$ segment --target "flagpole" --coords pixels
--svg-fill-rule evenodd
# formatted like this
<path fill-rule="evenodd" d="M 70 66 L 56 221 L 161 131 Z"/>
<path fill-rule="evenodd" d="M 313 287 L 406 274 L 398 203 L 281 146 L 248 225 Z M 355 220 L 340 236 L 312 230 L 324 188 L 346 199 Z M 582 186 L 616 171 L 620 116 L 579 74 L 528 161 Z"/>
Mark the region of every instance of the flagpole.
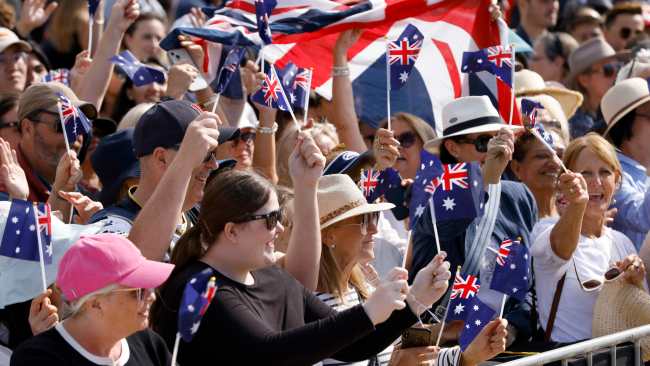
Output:
<path fill-rule="evenodd" d="M 37 208 L 37 204 L 34 202 L 32 205 L 33 215 L 35 220 L 36 226 L 36 231 L 37 241 L 39 253 L 39 260 L 41 272 L 42 281 L 43 285 L 43 292 L 47 291 L 47 284 L 45 268 L 43 251 L 40 233 L 40 225 L 38 219 Z"/>
<path fill-rule="evenodd" d="M 221 93 L 217 93 L 212 108 L 211 112 L 214 113 L 216 113 L 217 106 L 220 98 Z"/>
<path fill-rule="evenodd" d="M 387 126 L 388 130 L 392 130 L 391 127 L 391 116 L 390 95 L 391 88 L 390 81 L 391 83 L 390 74 L 390 58 L 389 53 L 390 55 L 389 49 L 390 41 L 386 38 L 387 43 L 386 44 L 386 91 L 387 105 L 386 103 L 387 109 Z"/>
<path fill-rule="evenodd" d="M 512 125 L 512 123 L 515 101 L 515 55 L 514 44 L 510 44 L 511 60 L 512 65 L 511 68 L 511 81 L 512 85 L 511 88 L 512 88 L 510 105 L 509 124 L 510 125 Z"/>
<path fill-rule="evenodd" d="M 502 302 L 501 305 L 499 318 L 502 318 L 504 313 L 505 305 L 507 299 L 507 295 L 505 294 L 503 294 Z"/>
<path fill-rule="evenodd" d="M 436 343 L 436 347 L 439 347 L 441 339 L 445 324 L 446 324 L 446 319 L 450 304 L 451 304 L 451 296 L 450 298 L 445 309 L 445 311 L 444 316 L 442 320 L 441 325 L 437 339 Z M 461 268 L 460 264 L 459 266 L 458 264 L 456 273 L 454 277 L 454 282 L 456 277 L 460 272 Z M 453 287 L 452 290 L 453 292 Z"/>
<path fill-rule="evenodd" d="M 66 131 L 65 127 L 65 123 L 62 112 L 61 102 L 59 100 L 57 103 L 61 126 L 62 126 L 64 139 L 65 144 L 67 152 L 71 151 L 70 150 L 70 145 L 68 140 Z"/>
<path fill-rule="evenodd" d="M 406 269 L 406 264 L 408 252 L 408 249 L 411 245 L 411 236 L 412 230 L 409 230 L 407 235 L 407 247 L 406 251 L 402 260 L 401 268 Z"/>
<path fill-rule="evenodd" d="M 435 215 L 435 211 L 433 203 L 433 195 L 429 200 L 430 212 L 433 228 L 435 238 L 437 253 L 440 253 L 441 251 L 439 236 L 438 232 L 436 219 Z"/>
<path fill-rule="evenodd" d="M 309 68 L 310 72 L 309 73 L 309 78 L 307 86 L 307 91 L 306 89 L 307 94 L 305 99 L 306 99 L 304 108 L 303 123 L 303 127 L 307 124 L 310 93 L 312 81 L 313 73 L 313 68 Z"/>
<path fill-rule="evenodd" d="M 270 64 L 271 71 L 273 75 L 273 76 L 280 84 L 281 91 L 289 112 L 294 122 L 298 129 L 298 130 L 302 129 L 296 118 L 290 103 L 286 96 L 286 94 L 284 88 L 281 83 L 276 71 L 274 64 Z"/>
<path fill-rule="evenodd" d="M 543 138 L 535 128 L 532 128 L 528 131 L 539 140 L 551 153 L 554 158 L 554 159 L 560 166 L 563 170 L 564 174 L 568 172 L 568 170 L 561 159 L 557 156 L 556 152 Z"/>
<path fill-rule="evenodd" d="M 180 341 L 181 337 L 180 332 L 177 332 L 176 334 L 174 346 L 172 355 L 172 359 L 171 366 L 175 366 L 178 354 Z"/>
<path fill-rule="evenodd" d="M 92 44 L 94 20 L 94 16 L 90 16 L 89 19 L 89 23 L 88 42 L 88 57 L 92 58 Z"/>
<path fill-rule="evenodd" d="M 261 46 L 260 50 L 258 54 L 258 58 L 255 63 L 257 64 L 259 63 L 260 70 L 263 74 L 265 72 L 264 69 L 264 59 L 263 54 L 264 46 Z"/>

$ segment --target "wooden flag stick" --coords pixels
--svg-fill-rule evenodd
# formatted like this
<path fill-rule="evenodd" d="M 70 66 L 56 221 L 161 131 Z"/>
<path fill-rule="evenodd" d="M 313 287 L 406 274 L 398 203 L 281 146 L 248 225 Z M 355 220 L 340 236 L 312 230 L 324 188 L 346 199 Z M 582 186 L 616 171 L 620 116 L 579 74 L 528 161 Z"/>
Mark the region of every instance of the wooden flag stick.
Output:
<path fill-rule="evenodd" d="M 40 233 L 40 225 L 38 219 L 37 209 L 37 204 L 35 201 L 32 205 L 33 215 L 35 220 L 36 226 L 36 230 L 37 242 L 39 253 L 39 258 L 43 288 L 43 292 L 47 291 L 47 284 L 45 268 L 43 248 Z"/>
<path fill-rule="evenodd" d="M 387 129 L 392 131 L 391 124 L 391 107 L 390 103 L 391 87 L 391 82 L 390 75 L 391 77 L 390 66 L 390 54 L 389 49 L 390 41 L 386 38 L 387 43 L 386 44 L 386 96 L 387 100 L 386 104 L 387 110 Z"/>
<path fill-rule="evenodd" d="M 178 354 L 180 341 L 181 337 L 180 332 L 177 332 L 176 335 L 173 349 L 171 366 L 176 366 L 176 362 Z"/>

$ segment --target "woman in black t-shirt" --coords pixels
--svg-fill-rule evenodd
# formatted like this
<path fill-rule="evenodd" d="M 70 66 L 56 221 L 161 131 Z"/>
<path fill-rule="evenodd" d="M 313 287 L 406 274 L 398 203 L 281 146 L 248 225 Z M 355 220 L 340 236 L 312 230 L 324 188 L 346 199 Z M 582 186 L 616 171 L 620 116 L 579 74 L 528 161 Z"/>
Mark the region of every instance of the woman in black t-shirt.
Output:
<path fill-rule="evenodd" d="M 153 325 L 169 345 L 173 345 L 177 329 L 178 310 L 185 285 L 200 271 L 211 268 L 217 279 L 217 291 L 202 319 L 200 326 L 189 343 L 181 341 L 178 360 L 181 365 L 209 364 L 230 365 L 310 365 L 329 357 L 347 361 L 362 361 L 384 349 L 405 329 L 418 320 L 408 304 L 415 297 L 426 306 L 431 305 L 433 294 L 444 293 L 450 275 L 447 263 L 434 262 L 419 274 L 410 290 L 405 281 L 407 274 L 405 270 L 394 270 L 391 278 L 379 285 L 365 303 L 337 313 L 283 270 L 274 265 L 274 241 L 283 228 L 279 221 L 281 216 L 274 187 L 265 179 L 254 173 L 234 171 L 223 172 L 211 182 L 204 195 L 198 224 L 185 234 L 177 244 L 172 257 L 177 268 L 162 288 L 159 300 L 152 311 Z M 295 193 L 292 241 L 299 237 L 303 246 L 320 244 L 320 224 L 328 218 L 319 217 L 316 205 L 316 192 L 325 159 L 307 133 L 301 132 L 289 162 Z M 341 208 L 367 206 L 366 198 L 357 201 L 351 193 L 342 197 Z M 438 277 L 433 278 L 438 266 L 446 267 Z"/>
<path fill-rule="evenodd" d="M 34 365 L 64 366 L 120 365 L 129 366 L 167 366 L 171 364 L 171 357 L 162 339 L 155 333 L 147 329 L 149 308 L 155 297 L 152 289 L 158 287 L 171 273 L 173 265 L 147 260 L 127 238 L 113 234 L 101 234 L 83 237 L 66 252 L 60 262 L 56 281 L 66 301 L 63 311 L 65 320 L 53 328 L 22 343 L 12 355 L 11 366 Z"/>

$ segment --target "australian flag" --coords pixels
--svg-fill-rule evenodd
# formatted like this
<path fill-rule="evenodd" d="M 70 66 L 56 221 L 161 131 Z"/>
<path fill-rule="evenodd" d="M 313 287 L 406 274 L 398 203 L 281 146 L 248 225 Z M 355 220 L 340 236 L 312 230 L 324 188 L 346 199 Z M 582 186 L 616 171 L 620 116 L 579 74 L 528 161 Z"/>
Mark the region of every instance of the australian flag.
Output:
<path fill-rule="evenodd" d="M 217 80 L 217 84 L 215 88 L 215 93 L 221 94 L 225 91 L 233 75 L 235 74 L 239 67 L 239 65 L 245 53 L 245 47 L 232 47 L 228 53 L 221 69 L 218 76 Z"/>
<path fill-rule="evenodd" d="M 143 64 L 138 60 L 135 57 L 130 51 L 126 50 L 110 58 L 112 63 L 120 67 L 124 71 L 135 86 L 144 86 L 155 82 L 160 83 L 164 83 L 166 78 L 164 72 L 156 68 L 150 67 Z"/>
<path fill-rule="evenodd" d="M 480 288 L 480 285 L 478 277 L 473 275 L 469 275 L 466 277 L 461 276 L 460 265 L 457 270 L 451 292 L 450 300 L 448 306 L 446 317 L 447 322 L 455 320 L 465 320 L 472 299 L 476 296 Z"/>
<path fill-rule="evenodd" d="M 469 345 L 481 331 L 493 318 L 496 312 L 491 308 L 480 300 L 478 296 L 474 296 L 468 305 L 465 321 L 460 335 L 459 342 L 462 351 L 465 351 Z"/>
<path fill-rule="evenodd" d="M 288 94 L 289 100 L 292 106 L 305 110 L 307 108 L 307 104 L 311 87 L 312 69 L 306 68 L 300 68 L 290 62 L 280 73 L 284 89 Z"/>
<path fill-rule="evenodd" d="M 544 109 L 543 105 L 536 101 L 526 98 L 521 98 L 521 113 L 528 118 L 529 123 L 527 127 L 531 128 L 535 126 L 539 117 L 539 110 Z"/>
<path fill-rule="evenodd" d="M 0 255 L 31 261 L 40 261 L 40 255 L 38 246 L 39 240 L 37 236 L 40 232 L 40 241 L 43 251 L 44 264 L 51 264 L 53 252 L 52 248 L 51 239 L 52 230 L 50 208 L 48 204 L 44 203 L 35 204 L 31 202 L 19 200 L 12 200 L 2 240 L 0 243 Z"/>
<path fill-rule="evenodd" d="M 266 68 L 266 75 L 261 87 L 251 98 L 253 101 L 271 108 L 279 109 L 284 111 L 288 111 L 289 107 L 285 92 L 278 77 L 273 66 Z"/>
<path fill-rule="evenodd" d="M 66 137 L 68 142 L 71 143 L 75 141 L 79 135 L 88 136 L 91 130 L 91 124 L 90 122 L 80 109 L 73 105 L 69 99 L 60 93 L 59 98 L 58 105 L 63 124 L 64 124 Z"/>
<path fill-rule="evenodd" d="M 438 185 L 439 177 L 443 174 L 442 164 L 437 156 L 423 149 L 420 155 L 420 164 L 413 183 L 411 186 L 411 200 L 409 206 L 410 227 L 413 228 L 424 212 L 430 198 L 435 191 Z"/>
<path fill-rule="evenodd" d="M 269 19 L 271 16 L 273 10 L 277 5 L 277 0 L 255 0 L 255 10 L 257 21 L 257 26 L 260 37 L 265 45 L 272 44 L 272 35 L 270 27 Z"/>
<path fill-rule="evenodd" d="M 43 76 L 42 81 L 45 82 L 59 82 L 65 85 L 70 86 L 70 73 L 68 69 L 61 68 L 63 69 L 57 69 L 48 71 L 48 73 Z"/>
<path fill-rule="evenodd" d="M 538 138 L 541 138 L 541 141 L 545 144 L 552 150 L 554 150 L 554 140 L 552 136 L 549 132 L 545 130 L 544 126 L 540 123 L 536 123 L 534 127 L 531 129 L 531 133 L 538 135 Z"/>
<path fill-rule="evenodd" d="M 512 60 L 514 52 L 509 46 L 495 46 L 470 52 L 464 52 L 462 60 L 461 71 L 469 74 L 470 95 L 486 95 L 489 97 L 502 118 L 506 122 L 510 121 L 511 111 L 512 109 L 512 125 L 522 125 L 521 116 L 518 109 L 513 105 L 514 101 L 513 97 L 513 70 L 514 66 Z"/>
<path fill-rule="evenodd" d="M 391 85 L 391 90 L 396 90 L 405 85 L 412 70 L 416 62 L 423 43 L 423 34 L 414 26 L 409 24 L 395 42 L 392 41 L 388 43 L 388 61 L 390 65 Z"/>
<path fill-rule="evenodd" d="M 501 244 L 496 259 L 496 264 L 490 287 L 492 289 L 513 297 L 523 302 L 529 289 L 529 283 L 531 262 L 527 247 L 518 240 L 505 239 Z"/>
<path fill-rule="evenodd" d="M 361 171 L 360 179 L 358 183 L 367 200 L 368 203 L 372 203 L 384 195 L 390 190 L 395 189 L 401 189 L 401 178 L 398 172 L 392 168 L 388 168 L 382 171 L 378 171 L 374 169 L 365 169 Z"/>
<path fill-rule="evenodd" d="M 215 295 L 217 288 L 213 270 L 210 267 L 193 276 L 185 287 L 179 310 L 178 327 L 178 331 L 184 341 L 189 343 L 198 330 L 200 325 L 201 320 Z"/>

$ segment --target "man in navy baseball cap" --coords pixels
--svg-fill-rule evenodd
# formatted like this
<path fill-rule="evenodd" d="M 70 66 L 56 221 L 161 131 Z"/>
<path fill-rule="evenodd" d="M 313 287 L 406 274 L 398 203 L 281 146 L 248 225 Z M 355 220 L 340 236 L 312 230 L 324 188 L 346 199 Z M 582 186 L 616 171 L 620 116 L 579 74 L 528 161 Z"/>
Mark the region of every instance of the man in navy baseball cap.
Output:
<path fill-rule="evenodd" d="M 217 168 L 217 161 L 210 156 L 221 140 L 217 115 L 201 111 L 199 107 L 186 101 L 169 100 L 155 104 L 141 116 L 133 132 L 133 149 L 140 166 L 140 180 L 138 185 L 130 187 L 126 198 L 94 215 L 90 222 L 104 221 L 104 231 L 125 234 L 130 234 L 136 217 L 147 202 L 152 199 L 152 205 L 160 205 L 155 223 L 160 230 L 149 230 L 146 248 L 142 247 L 142 242 L 130 237 L 141 249 L 144 255 L 152 259 L 162 260 L 169 246 L 169 238 L 174 243 L 196 221 L 197 213 L 193 211 L 193 206 L 201 200 L 205 184 L 211 170 Z M 164 179 L 185 182 L 185 192 L 172 192 L 179 197 L 162 197 L 159 201 L 153 194 Z M 173 220 L 164 249 L 154 236 L 158 234 L 164 238 L 168 220 Z M 144 228 L 148 225 L 147 219 L 142 221 Z"/>

